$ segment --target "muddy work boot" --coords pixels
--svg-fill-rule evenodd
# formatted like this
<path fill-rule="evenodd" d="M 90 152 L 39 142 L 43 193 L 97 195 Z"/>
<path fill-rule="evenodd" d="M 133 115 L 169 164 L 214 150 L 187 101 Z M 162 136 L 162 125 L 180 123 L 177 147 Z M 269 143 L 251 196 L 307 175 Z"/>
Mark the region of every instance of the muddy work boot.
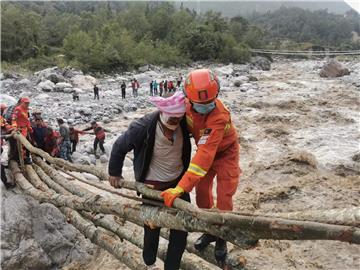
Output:
<path fill-rule="evenodd" d="M 208 246 L 211 242 L 215 242 L 216 241 L 216 237 L 212 235 L 208 234 L 204 234 L 199 238 L 198 238 L 194 245 L 195 248 L 199 251 L 201 251 Z"/>
<path fill-rule="evenodd" d="M 214 253 L 216 261 L 218 262 L 218 264 L 222 265 L 225 263 L 225 259 L 227 254 L 227 246 L 226 241 L 220 238 L 217 238 L 216 241 Z"/>

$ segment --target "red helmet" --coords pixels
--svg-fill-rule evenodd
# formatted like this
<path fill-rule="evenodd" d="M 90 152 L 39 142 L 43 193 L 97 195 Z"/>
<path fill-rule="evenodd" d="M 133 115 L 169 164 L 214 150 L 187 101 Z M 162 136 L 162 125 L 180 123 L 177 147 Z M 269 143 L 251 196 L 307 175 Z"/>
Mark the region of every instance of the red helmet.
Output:
<path fill-rule="evenodd" d="M 187 97 L 191 101 L 197 103 L 206 103 L 215 99 L 218 94 L 220 89 L 220 85 L 217 77 L 211 70 L 207 69 L 199 69 L 193 71 L 189 73 L 185 81 L 185 93 Z"/>
<path fill-rule="evenodd" d="M 1 103 L 0 105 L 1 115 L 2 115 L 4 111 L 5 111 L 7 107 L 6 104 Z"/>
<path fill-rule="evenodd" d="M 21 103 L 30 103 L 30 99 L 27 97 L 22 97 L 20 100 Z"/>

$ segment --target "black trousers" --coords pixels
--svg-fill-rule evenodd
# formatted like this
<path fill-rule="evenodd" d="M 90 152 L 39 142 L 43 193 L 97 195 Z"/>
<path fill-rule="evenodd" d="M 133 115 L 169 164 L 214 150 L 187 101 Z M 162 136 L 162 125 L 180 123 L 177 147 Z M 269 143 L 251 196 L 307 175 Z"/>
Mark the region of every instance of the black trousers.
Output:
<path fill-rule="evenodd" d="M 72 153 L 76 151 L 77 141 L 75 140 L 71 140 L 71 147 L 72 145 L 71 153 Z"/>
<path fill-rule="evenodd" d="M 94 145 L 94 152 L 96 152 L 98 144 L 99 144 L 99 146 L 102 152 L 105 153 L 105 149 L 103 145 L 104 144 L 104 140 L 100 140 L 96 137 L 95 136 Z"/>
<path fill-rule="evenodd" d="M 170 229 L 170 234 L 169 241 L 166 258 L 164 264 L 164 270 L 179 270 L 180 266 L 181 259 L 186 246 L 188 233 L 184 231 Z M 161 228 L 152 229 L 148 226 L 144 224 L 144 238 L 143 259 L 146 265 L 151 265 L 155 263 L 158 249 L 160 230 Z M 180 198 L 186 201 L 190 202 L 190 196 L 188 193 L 184 193 Z"/>
<path fill-rule="evenodd" d="M 94 92 L 94 100 L 97 98 L 99 101 L 99 93 L 98 92 Z"/>
<path fill-rule="evenodd" d="M 126 98 L 126 94 L 125 90 L 122 89 L 121 91 L 122 95 L 122 99 L 125 99 Z"/>

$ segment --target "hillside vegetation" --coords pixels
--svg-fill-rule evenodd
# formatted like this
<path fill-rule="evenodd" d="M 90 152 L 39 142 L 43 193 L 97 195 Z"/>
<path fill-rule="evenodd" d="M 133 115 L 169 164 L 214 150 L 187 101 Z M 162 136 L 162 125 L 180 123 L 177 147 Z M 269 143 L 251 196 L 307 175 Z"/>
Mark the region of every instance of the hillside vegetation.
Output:
<path fill-rule="evenodd" d="M 327 11 L 307 11 L 297 8 L 285 8 L 263 15 L 254 13 L 249 20 L 242 17 L 225 18 L 218 12 L 209 11 L 204 14 L 198 14 L 193 10 L 182 7 L 178 8 L 171 2 L 26 2 L 1 2 L 1 55 L 3 68 L 16 64 L 29 69 L 34 70 L 54 65 L 63 66 L 70 65 L 88 71 L 99 71 L 106 72 L 130 70 L 146 64 L 170 66 L 205 60 L 224 63 L 242 63 L 248 61 L 250 56 L 249 48 L 259 48 L 263 47 L 278 48 L 285 44 L 289 47 L 295 47 L 302 42 L 311 42 L 317 45 L 324 45 L 339 48 L 360 48 L 359 42 L 351 42 L 353 32 L 359 33 L 359 15 L 350 13 L 346 17 L 327 13 Z"/>

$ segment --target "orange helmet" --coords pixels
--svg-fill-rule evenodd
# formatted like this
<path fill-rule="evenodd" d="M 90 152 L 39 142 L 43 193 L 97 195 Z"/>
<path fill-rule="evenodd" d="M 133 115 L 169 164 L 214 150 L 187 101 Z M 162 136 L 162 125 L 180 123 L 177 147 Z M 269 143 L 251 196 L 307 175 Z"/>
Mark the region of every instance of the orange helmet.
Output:
<path fill-rule="evenodd" d="M 206 103 L 215 99 L 218 94 L 220 89 L 220 85 L 217 77 L 211 70 L 207 69 L 199 69 L 193 71 L 189 73 L 185 81 L 185 94 L 187 98 L 191 101 L 197 103 Z"/>
<path fill-rule="evenodd" d="M 21 103 L 30 103 L 30 99 L 27 97 L 22 97 L 20 100 Z"/>
<path fill-rule="evenodd" d="M 1 103 L 0 105 L 1 115 L 2 115 L 4 111 L 5 111 L 7 107 L 6 104 Z"/>

